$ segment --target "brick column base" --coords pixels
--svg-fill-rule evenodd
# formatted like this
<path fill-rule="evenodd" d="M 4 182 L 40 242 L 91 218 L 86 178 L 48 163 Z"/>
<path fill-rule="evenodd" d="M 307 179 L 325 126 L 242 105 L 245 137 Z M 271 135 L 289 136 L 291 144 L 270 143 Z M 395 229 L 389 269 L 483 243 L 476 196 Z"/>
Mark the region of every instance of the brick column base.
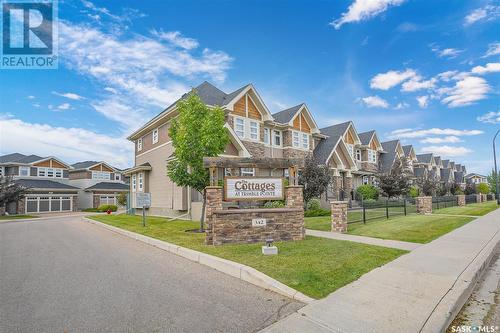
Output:
<path fill-rule="evenodd" d="M 428 196 L 424 197 L 417 197 L 416 200 L 416 212 L 419 214 L 431 214 L 432 212 L 432 197 Z"/>
<path fill-rule="evenodd" d="M 215 216 L 213 212 L 216 210 L 221 210 L 222 208 L 223 189 L 219 186 L 209 186 L 205 188 L 206 192 L 205 222 L 205 243 L 209 245 L 213 245 L 213 224 Z"/>
<path fill-rule="evenodd" d="M 457 195 L 457 200 L 458 206 L 465 206 L 466 204 L 466 202 L 465 195 Z"/>
<path fill-rule="evenodd" d="M 348 201 L 331 201 L 331 231 L 334 232 L 347 233 L 347 209 Z"/>

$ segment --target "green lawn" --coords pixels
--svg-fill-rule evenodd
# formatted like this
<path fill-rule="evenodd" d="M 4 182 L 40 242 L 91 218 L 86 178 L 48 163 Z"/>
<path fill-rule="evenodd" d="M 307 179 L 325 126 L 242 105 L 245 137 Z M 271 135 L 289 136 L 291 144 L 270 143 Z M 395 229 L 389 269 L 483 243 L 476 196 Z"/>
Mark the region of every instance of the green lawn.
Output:
<path fill-rule="evenodd" d="M 24 215 L 2 215 L 1 217 L 0 215 L 0 220 L 4 220 L 19 219 L 35 218 L 38 216 Z"/>
<path fill-rule="evenodd" d="M 204 234 L 189 233 L 184 231 L 199 227 L 199 222 L 185 221 L 168 221 L 163 218 L 153 217 L 147 218 L 147 227 L 142 227 L 140 216 L 112 215 L 110 216 L 91 216 L 91 218 L 118 227 L 210 254 L 250 266 L 313 298 L 320 298 L 357 279 L 362 275 L 377 267 L 393 260 L 406 252 L 400 250 L 349 242 L 312 237 L 306 237 L 304 241 L 286 242 L 276 242 L 280 253 L 276 256 L 262 256 L 261 251 L 262 244 L 246 244 L 215 246 L 204 245 Z"/>
<path fill-rule="evenodd" d="M 434 210 L 433 214 L 444 214 L 461 215 L 482 216 L 498 208 L 496 201 L 489 201 L 484 203 L 479 203 L 469 204 L 465 206 L 461 207 L 452 207 Z"/>
<path fill-rule="evenodd" d="M 386 239 L 398 240 L 419 243 L 427 243 L 467 223 L 473 220 L 473 218 L 467 217 L 456 217 L 433 215 L 420 215 L 412 214 L 410 215 L 393 217 L 389 219 L 381 219 L 373 221 L 369 221 L 365 224 L 361 223 L 348 224 L 348 234 L 358 235 Z M 314 217 L 305 219 L 306 228 L 311 229 L 327 231 L 331 230 L 329 217 Z"/>

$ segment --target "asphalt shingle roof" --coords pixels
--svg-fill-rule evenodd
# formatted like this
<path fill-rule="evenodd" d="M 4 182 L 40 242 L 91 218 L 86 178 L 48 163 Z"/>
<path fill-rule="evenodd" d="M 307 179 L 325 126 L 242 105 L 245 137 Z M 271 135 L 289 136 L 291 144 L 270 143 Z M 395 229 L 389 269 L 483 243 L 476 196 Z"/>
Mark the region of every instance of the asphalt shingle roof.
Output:
<path fill-rule="evenodd" d="M 441 157 L 440 156 L 436 156 L 435 155 L 434 160 L 437 166 L 438 165 L 439 165 L 441 161 Z"/>
<path fill-rule="evenodd" d="M 406 146 L 402 146 L 402 148 L 406 157 L 408 157 L 413 147 L 412 145 L 404 145 Z"/>
<path fill-rule="evenodd" d="M 292 107 L 281 111 L 276 113 L 272 115 L 275 121 L 279 123 L 285 124 L 289 122 L 297 112 L 304 104 L 302 103 L 300 104 Z"/>
<path fill-rule="evenodd" d="M 42 179 L 19 179 L 15 181 L 15 182 L 25 187 L 29 188 L 54 189 L 67 189 L 76 190 L 79 188 L 65 184 L 50 180 Z"/>
<path fill-rule="evenodd" d="M 464 182 L 463 181 L 463 172 L 461 171 L 457 171 L 457 173 L 456 171 L 454 175 L 455 177 L 455 182 L 460 183 Z"/>
<path fill-rule="evenodd" d="M 443 168 L 450 168 L 450 163 L 449 165 L 450 161 L 448 160 L 442 160 Z"/>
<path fill-rule="evenodd" d="M 453 180 L 452 178 L 451 180 L 451 169 L 447 168 L 442 168 L 444 169 L 440 169 L 440 171 L 441 179 L 446 182 L 449 182 Z"/>
<path fill-rule="evenodd" d="M 364 133 L 359 133 L 358 136 L 360 140 L 362 145 L 369 145 L 370 141 L 372 137 L 375 132 L 374 130 L 370 130 L 372 131 L 362 132 Z"/>
<path fill-rule="evenodd" d="M 84 161 L 82 162 L 78 162 L 71 165 L 73 168 L 77 169 L 81 169 L 90 167 L 99 163 L 101 162 L 95 161 Z"/>
<path fill-rule="evenodd" d="M 390 141 L 382 142 L 381 144 L 385 153 L 380 154 L 379 163 L 379 171 L 382 173 L 389 173 L 391 170 L 394 164 L 396 159 L 397 153 L 396 151 L 399 140 L 394 140 Z"/>
<path fill-rule="evenodd" d="M 101 182 L 87 188 L 85 189 L 88 190 L 98 190 L 102 189 L 118 190 L 129 190 L 129 186 L 125 184 L 113 182 Z"/>
<path fill-rule="evenodd" d="M 335 146 L 344 134 L 347 129 L 348 129 L 350 122 L 338 124 L 321 129 L 320 130 L 321 133 L 328 136 L 328 138 L 321 140 L 316 147 L 314 151 L 314 156 L 319 164 L 326 164 L 327 160 Z"/>
<path fill-rule="evenodd" d="M 37 155 L 26 155 L 18 153 L 13 153 L 6 155 L 0 156 L 0 163 L 31 163 L 42 159 L 44 158 Z"/>
<path fill-rule="evenodd" d="M 427 153 L 429 154 L 420 154 L 416 155 L 417 159 L 419 163 L 426 163 L 430 164 L 432 160 L 433 154 L 431 153 Z"/>

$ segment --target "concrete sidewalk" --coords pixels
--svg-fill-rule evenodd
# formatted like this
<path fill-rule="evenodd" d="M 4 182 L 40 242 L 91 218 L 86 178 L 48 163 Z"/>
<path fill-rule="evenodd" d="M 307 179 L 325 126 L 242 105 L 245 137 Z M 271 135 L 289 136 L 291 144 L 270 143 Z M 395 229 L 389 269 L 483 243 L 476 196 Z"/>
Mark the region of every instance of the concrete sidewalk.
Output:
<path fill-rule="evenodd" d="M 263 332 L 424 332 L 443 332 L 468 298 L 481 274 L 488 266 L 500 241 L 500 209 L 475 220 L 443 236 L 428 244 L 423 245 L 391 262 L 364 275 L 358 280 L 338 290 L 321 300 L 311 303 L 290 316 L 267 328 Z"/>
<path fill-rule="evenodd" d="M 311 236 L 320 237 L 339 240 L 349 241 L 367 244 L 393 248 L 411 251 L 423 245 L 421 244 L 401 241 L 381 239 L 377 238 L 362 236 L 345 234 L 333 232 L 306 229 L 306 234 Z"/>

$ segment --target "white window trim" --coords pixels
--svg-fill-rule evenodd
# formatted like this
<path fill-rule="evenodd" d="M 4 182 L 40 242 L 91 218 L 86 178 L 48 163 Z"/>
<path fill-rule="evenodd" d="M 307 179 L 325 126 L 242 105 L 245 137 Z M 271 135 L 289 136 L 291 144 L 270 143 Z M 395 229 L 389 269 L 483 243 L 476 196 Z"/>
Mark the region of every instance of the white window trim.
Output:
<path fill-rule="evenodd" d="M 111 172 L 103 171 L 92 171 L 92 179 L 97 180 L 111 180 Z"/>
<path fill-rule="evenodd" d="M 308 133 L 301 132 L 302 136 L 302 149 L 307 150 L 311 149 L 310 148 L 310 137 Z M 305 141 L 303 140 L 306 139 Z"/>
<path fill-rule="evenodd" d="M 292 146 L 295 148 L 300 148 L 300 132 L 298 131 L 292 131 Z"/>
<path fill-rule="evenodd" d="M 361 149 L 355 149 L 355 160 L 358 161 L 362 161 L 362 153 Z M 359 157 L 358 155 L 359 152 Z"/>
<path fill-rule="evenodd" d="M 255 176 L 255 168 L 244 168 L 240 168 L 240 175 L 243 176 Z M 248 170 L 251 169 L 253 171 L 250 171 Z M 245 169 L 249 169 L 247 170 L 243 170 Z"/>
<path fill-rule="evenodd" d="M 263 142 L 264 144 L 269 145 L 270 143 L 271 134 L 271 130 L 270 129 L 265 127 L 264 129 L 264 133 Z"/>
<path fill-rule="evenodd" d="M 5 171 L 4 167 L 1 167 L 0 165 L 0 176 L 4 176 Z"/>
<path fill-rule="evenodd" d="M 260 132 L 261 122 L 255 119 L 247 118 L 239 116 L 234 116 L 234 123 L 233 128 L 236 134 L 240 139 L 245 140 L 257 142 L 261 142 L 260 136 Z M 257 138 L 252 138 L 252 128 L 255 128 L 251 124 L 256 124 L 257 133 Z M 243 129 L 242 130 L 237 127 L 243 125 Z"/>
<path fill-rule="evenodd" d="M 142 138 L 139 138 L 137 144 L 137 149 L 138 151 L 142 151 L 143 146 L 142 143 L 143 143 Z"/>
<path fill-rule="evenodd" d="M 136 174 L 133 174 L 132 177 L 132 192 L 136 192 L 137 188 L 137 178 Z"/>
<path fill-rule="evenodd" d="M 156 144 L 158 142 L 159 138 L 159 128 L 157 128 L 153 130 L 152 135 L 152 144 Z"/>
<path fill-rule="evenodd" d="M 244 139 L 245 137 L 245 129 L 246 127 L 245 123 L 245 118 L 239 117 L 234 117 L 234 128 L 235 132 L 240 139 Z M 243 127 L 241 130 L 237 127 L 242 125 Z M 243 124 L 239 124 L 238 121 L 241 121 L 242 123 Z M 241 135 L 239 134 L 241 131 Z"/>
<path fill-rule="evenodd" d="M 310 149 L 310 138 L 309 134 L 301 131 L 293 130 L 291 131 L 292 139 L 292 148 L 296 149 L 305 150 L 307 150 L 306 151 Z M 307 144 L 307 148 L 304 144 L 304 139 L 306 139 Z"/>
<path fill-rule="evenodd" d="M 20 166 L 19 168 L 18 175 L 21 177 L 25 177 L 30 176 L 30 167 L 24 166 Z M 22 175 L 21 172 L 21 170 L 23 170 L 27 171 L 27 174 L 26 175 Z"/>
<path fill-rule="evenodd" d="M 144 176 L 142 172 L 138 174 L 138 190 L 139 192 L 143 192 L 144 186 Z"/>
<path fill-rule="evenodd" d="M 272 132 L 271 145 L 274 147 L 283 147 L 283 132 L 280 130 L 273 129 Z M 275 142 L 276 133 L 279 133 L 280 143 L 279 145 L 276 145 Z"/>
<path fill-rule="evenodd" d="M 248 131 L 249 135 L 248 139 L 254 141 L 260 141 L 260 124 L 258 121 L 249 119 L 248 124 Z M 252 129 L 254 128 L 256 129 L 256 133 L 252 133 Z M 253 138 L 252 135 L 253 135 L 256 134 L 256 138 Z M 254 124 L 257 126 L 252 126 Z"/>

